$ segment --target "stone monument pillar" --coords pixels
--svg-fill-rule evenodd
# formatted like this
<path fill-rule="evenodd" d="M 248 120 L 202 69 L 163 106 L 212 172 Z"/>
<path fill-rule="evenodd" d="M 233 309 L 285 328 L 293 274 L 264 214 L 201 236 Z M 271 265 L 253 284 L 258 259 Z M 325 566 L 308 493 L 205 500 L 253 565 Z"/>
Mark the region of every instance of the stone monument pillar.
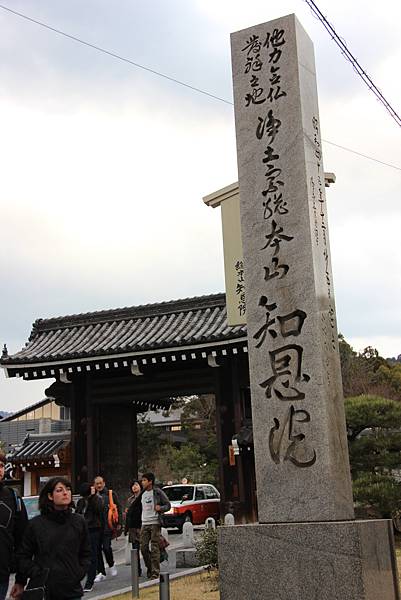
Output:
<path fill-rule="evenodd" d="M 390 521 L 353 521 L 354 516 L 343 401 L 329 242 L 313 44 L 293 14 L 231 35 L 242 235 L 246 284 L 248 340 L 259 517 L 259 525 L 220 528 L 219 549 L 222 600 L 316 600 L 393 600 L 399 597 Z"/>

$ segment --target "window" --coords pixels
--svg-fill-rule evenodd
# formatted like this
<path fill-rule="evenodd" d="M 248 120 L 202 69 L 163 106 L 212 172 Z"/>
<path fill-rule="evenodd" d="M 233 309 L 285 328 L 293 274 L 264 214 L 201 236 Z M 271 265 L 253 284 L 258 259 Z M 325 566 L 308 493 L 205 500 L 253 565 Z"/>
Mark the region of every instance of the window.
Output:
<path fill-rule="evenodd" d="M 164 491 L 168 497 L 170 501 L 174 501 L 193 500 L 194 488 L 195 487 L 191 486 L 177 485 L 179 486 L 168 486 L 163 488 L 163 492 Z"/>
<path fill-rule="evenodd" d="M 196 489 L 195 500 L 203 500 L 205 499 L 205 495 L 204 490 L 198 487 Z"/>
<path fill-rule="evenodd" d="M 217 490 L 216 490 L 211 486 L 205 486 L 204 489 L 205 491 L 206 499 L 219 499 L 219 496 Z"/>
<path fill-rule="evenodd" d="M 60 409 L 60 419 L 63 420 L 71 420 L 71 408 L 69 407 L 61 406 Z"/>
<path fill-rule="evenodd" d="M 175 426 L 171 426 L 171 431 L 181 431 L 181 425 L 173 425 Z"/>

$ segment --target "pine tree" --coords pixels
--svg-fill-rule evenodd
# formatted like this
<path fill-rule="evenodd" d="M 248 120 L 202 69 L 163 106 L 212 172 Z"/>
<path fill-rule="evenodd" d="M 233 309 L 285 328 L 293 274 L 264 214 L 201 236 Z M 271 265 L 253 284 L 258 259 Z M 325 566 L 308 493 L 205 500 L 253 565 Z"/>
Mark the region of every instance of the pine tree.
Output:
<path fill-rule="evenodd" d="M 401 509 L 401 474 L 400 470 L 401 452 L 401 402 L 376 396 L 366 395 L 345 399 L 345 406 L 350 459 L 353 481 L 354 499 L 360 507 L 377 516 L 388 518 Z"/>

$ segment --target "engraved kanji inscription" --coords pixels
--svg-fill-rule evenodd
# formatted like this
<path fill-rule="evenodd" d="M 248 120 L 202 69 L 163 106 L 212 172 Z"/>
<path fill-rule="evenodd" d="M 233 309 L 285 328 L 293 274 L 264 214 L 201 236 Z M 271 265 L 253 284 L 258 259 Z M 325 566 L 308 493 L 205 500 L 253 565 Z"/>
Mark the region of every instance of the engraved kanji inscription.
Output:
<path fill-rule="evenodd" d="M 279 257 L 272 257 L 272 262 L 271 260 L 272 267 L 264 267 L 264 280 L 269 281 L 275 278 L 281 279 L 287 274 L 289 270 L 289 266 L 285 264 L 279 264 Z"/>
<path fill-rule="evenodd" d="M 273 375 L 259 384 L 265 391 L 266 397 L 270 399 L 274 393 L 277 398 L 284 401 L 295 401 L 305 399 L 305 392 L 299 389 L 303 383 L 307 383 L 310 379 L 309 375 L 302 372 L 302 364 L 303 350 L 302 346 L 295 344 L 289 344 L 269 352 L 270 364 Z"/>
<path fill-rule="evenodd" d="M 288 242 L 294 239 L 293 237 L 285 234 L 284 233 L 283 227 L 278 226 L 276 221 L 272 220 L 271 224 L 272 224 L 271 232 L 265 236 L 266 244 L 260 249 L 263 250 L 269 247 L 274 248 L 274 257 L 278 254 L 280 248 L 280 244 L 284 241 Z"/>
<path fill-rule="evenodd" d="M 311 467 L 316 461 L 316 451 L 307 442 L 305 432 L 299 431 L 303 425 L 311 421 L 309 412 L 303 409 L 296 409 L 291 405 L 288 410 L 286 416 L 281 423 L 278 418 L 273 418 L 274 424 L 269 433 L 269 450 L 273 461 L 277 464 L 281 462 L 289 461 L 296 466 L 302 468 Z"/>

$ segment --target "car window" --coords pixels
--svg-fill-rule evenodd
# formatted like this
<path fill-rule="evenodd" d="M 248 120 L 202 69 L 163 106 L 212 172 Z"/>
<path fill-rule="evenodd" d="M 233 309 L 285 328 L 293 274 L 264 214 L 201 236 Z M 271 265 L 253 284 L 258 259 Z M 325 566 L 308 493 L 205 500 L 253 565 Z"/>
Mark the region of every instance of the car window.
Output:
<path fill-rule="evenodd" d="M 172 486 L 164 487 L 163 490 L 168 497 L 170 501 L 175 501 L 192 500 L 194 493 L 194 486 L 184 486 Z"/>
<path fill-rule="evenodd" d="M 38 496 L 31 496 L 29 497 L 24 497 L 23 500 L 24 503 L 27 511 L 28 519 L 30 519 L 40 514 L 39 508 L 38 505 Z"/>
<path fill-rule="evenodd" d="M 195 496 L 195 500 L 203 500 L 205 499 L 205 495 L 204 490 L 198 487 L 199 488 L 196 488 Z"/>
<path fill-rule="evenodd" d="M 202 491 L 204 495 L 204 498 L 207 499 L 208 497 L 206 492 L 207 490 L 207 486 L 203 485 L 198 487 L 202 490 Z"/>
<path fill-rule="evenodd" d="M 216 490 L 210 486 L 206 486 L 204 487 L 206 498 L 209 499 L 218 499 L 219 497 L 219 496 Z"/>

